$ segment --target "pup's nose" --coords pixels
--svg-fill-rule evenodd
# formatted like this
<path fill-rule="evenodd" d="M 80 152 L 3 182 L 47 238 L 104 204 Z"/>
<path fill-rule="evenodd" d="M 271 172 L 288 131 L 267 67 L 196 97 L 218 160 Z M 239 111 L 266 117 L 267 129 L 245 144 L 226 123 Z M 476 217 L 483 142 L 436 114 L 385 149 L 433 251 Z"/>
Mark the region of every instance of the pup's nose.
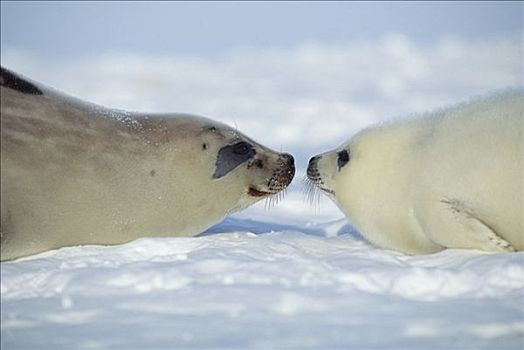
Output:
<path fill-rule="evenodd" d="M 320 158 L 320 156 L 313 156 L 309 161 L 307 171 L 307 176 L 310 178 L 314 178 L 318 176 L 318 169 L 317 164 L 318 166 L 318 161 Z"/>
<path fill-rule="evenodd" d="M 316 167 L 317 164 L 320 157 L 321 156 L 316 156 L 312 157 L 309 161 L 308 168 Z"/>

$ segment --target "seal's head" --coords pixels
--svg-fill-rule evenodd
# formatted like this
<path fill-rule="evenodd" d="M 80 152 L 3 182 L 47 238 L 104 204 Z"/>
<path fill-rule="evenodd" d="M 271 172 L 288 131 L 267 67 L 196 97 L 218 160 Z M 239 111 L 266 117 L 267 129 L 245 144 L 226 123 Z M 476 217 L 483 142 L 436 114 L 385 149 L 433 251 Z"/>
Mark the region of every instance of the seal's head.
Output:
<path fill-rule="evenodd" d="M 419 174 L 421 161 L 416 150 L 424 147 L 414 135 L 419 129 L 400 123 L 395 125 L 386 124 L 366 129 L 358 133 L 347 142 L 332 150 L 312 157 L 307 170 L 308 182 L 328 196 L 346 216 L 354 227 L 358 230 L 370 241 L 378 246 L 396 249 L 406 252 L 414 252 L 418 249 L 434 252 L 435 244 L 415 238 L 407 244 L 408 239 L 403 233 L 410 229 L 413 207 L 411 200 L 413 196 L 413 184 Z"/>
<path fill-rule="evenodd" d="M 215 159 L 213 168 L 212 179 L 217 182 L 234 182 L 238 184 L 243 184 L 242 194 L 240 207 L 244 207 L 264 198 L 274 195 L 285 189 L 291 182 L 295 173 L 294 158 L 290 154 L 276 152 L 250 139 L 237 131 L 225 126 L 215 124 L 205 128 L 207 143 L 202 144 L 203 151 L 207 151 L 211 158 Z"/>
<path fill-rule="evenodd" d="M 294 161 L 293 157 L 287 153 L 277 153 L 249 139 L 238 132 L 221 128 L 221 131 L 213 125 L 208 129 L 214 133 L 221 133 L 222 140 L 226 145 L 220 144 L 218 150 L 215 144 L 216 154 L 216 158 L 214 170 L 212 178 L 218 180 L 234 171 L 238 173 L 244 173 L 249 181 L 246 182 L 247 188 L 247 194 L 251 197 L 263 197 L 275 194 L 286 188 L 292 180 L 295 172 Z M 203 149 L 207 149 L 207 145 L 203 144 Z M 230 134 L 228 139 L 227 134 Z"/>
<path fill-rule="evenodd" d="M 336 189 L 339 185 L 338 181 L 340 173 L 346 171 L 351 159 L 351 150 L 349 145 L 343 145 L 331 151 L 314 156 L 310 159 L 307 170 L 307 177 L 309 182 L 328 195 L 331 199 L 335 199 Z"/>
<path fill-rule="evenodd" d="M 405 196 L 413 176 L 418 170 L 417 166 L 413 164 L 417 154 L 416 150 L 424 145 L 416 143 L 418 139 L 413 135 L 420 131 L 416 128 L 411 126 L 407 123 L 385 124 L 365 129 L 353 136 L 349 141 L 330 151 L 315 156 L 310 159 L 307 171 L 308 181 L 328 195 L 343 211 L 348 216 L 365 211 L 372 217 L 373 211 L 379 207 L 383 208 L 387 203 L 394 205 L 395 198 Z"/>
<path fill-rule="evenodd" d="M 290 154 L 276 152 L 254 141 L 238 131 L 228 126 L 206 118 L 191 116 L 178 115 L 172 118 L 158 118 L 152 117 L 140 121 L 144 129 L 150 129 L 152 124 L 155 131 L 151 135 L 163 135 L 157 131 L 163 127 L 166 131 L 164 148 L 168 147 L 172 150 L 161 154 L 170 154 L 178 166 L 172 176 L 177 176 L 184 172 L 189 179 L 177 179 L 176 183 L 188 183 L 198 191 L 208 191 L 209 202 L 218 201 L 229 207 L 233 207 L 230 212 L 242 209 L 262 199 L 270 197 L 284 190 L 291 182 L 295 173 L 294 159 Z"/>
<path fill-rule="evenodd" d="M 332 150 L 315 156 L 310 159 L 307 171 L 307 179 L 308 183 L 319 189 L 338 205 L 341 210 L 350 218 L 358 212 L 365 210 L 372 212 L 377 204 L 376 198 L 394 190 L 395 186 L 390 186 L 391 179 L 399 175 L 389 174 L 403 161 L 396 158 L 394 149 L 398 142 L 393 142 L 379 129 L 366 129 L 356 135 L 347 142 Z"/>

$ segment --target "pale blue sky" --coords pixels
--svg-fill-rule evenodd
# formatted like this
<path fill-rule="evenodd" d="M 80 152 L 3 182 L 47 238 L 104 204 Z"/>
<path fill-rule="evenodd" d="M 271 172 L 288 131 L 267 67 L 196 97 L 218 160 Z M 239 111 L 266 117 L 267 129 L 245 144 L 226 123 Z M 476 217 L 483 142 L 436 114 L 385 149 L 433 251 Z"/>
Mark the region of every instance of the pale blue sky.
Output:
<path fill-rule="evenodd" d="M 473 40 L 494 37 L 522 35 L 523 17 L 523 2 L 146 2 L 18 2 L 1 1 L 1 29 L 2 49 L 12 48 L 52 57 L 56 55 L 79 56 L 101 52 L 116 51 L 162 54 L 215 55 L 238 47 L 286 47 L 309 41 L 331 44 L 341 44 L 357 40 L 374 40 L 389 32 L 401 33 L 420 44 L 430 43 L 444 36 L 457 36 Z"/>

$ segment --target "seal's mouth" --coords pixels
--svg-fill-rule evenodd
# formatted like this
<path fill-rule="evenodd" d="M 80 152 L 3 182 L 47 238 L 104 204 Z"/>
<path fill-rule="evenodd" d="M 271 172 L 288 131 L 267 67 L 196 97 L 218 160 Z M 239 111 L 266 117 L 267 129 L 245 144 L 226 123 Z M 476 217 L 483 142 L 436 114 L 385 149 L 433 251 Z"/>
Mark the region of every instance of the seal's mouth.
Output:
<path fill-rule="evenodd" d="M 323 191 L 334 196 L 335 194 L 335 192 L 334 191 L 327 188 L 323 187 L 319 185 L 317 185 L 318 188 Z"/>
<path fill-rule="evenodd" d="M 257 189 L 253 187 L 249 187 L 248 194 L 251 196 L 255 197 L 259 197 L 268 196 L 272 194 L 273 193 L 257 190 Z"/>

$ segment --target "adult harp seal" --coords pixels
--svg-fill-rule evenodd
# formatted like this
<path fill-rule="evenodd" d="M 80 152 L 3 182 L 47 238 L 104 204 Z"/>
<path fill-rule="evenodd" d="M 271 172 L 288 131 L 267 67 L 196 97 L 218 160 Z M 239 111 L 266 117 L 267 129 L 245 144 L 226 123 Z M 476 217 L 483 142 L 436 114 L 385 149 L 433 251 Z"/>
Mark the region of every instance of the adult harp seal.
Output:
<path fill-rule="evenodd" d="M 86 244 L 118 244 L 144 236 L 192 236 L 200 233 L 226 216 L 286 188 L 293 178 L 295 170 L 293 157 L 288 154 L 275 152 L 257 143 L 234 129 L 206 118 L 176 114 L 154 115 L 111 110 L 69 97 L 2 68 L 0 80 L 1 86 L 1 260 L 8 260 L 66 246 Z"/>

